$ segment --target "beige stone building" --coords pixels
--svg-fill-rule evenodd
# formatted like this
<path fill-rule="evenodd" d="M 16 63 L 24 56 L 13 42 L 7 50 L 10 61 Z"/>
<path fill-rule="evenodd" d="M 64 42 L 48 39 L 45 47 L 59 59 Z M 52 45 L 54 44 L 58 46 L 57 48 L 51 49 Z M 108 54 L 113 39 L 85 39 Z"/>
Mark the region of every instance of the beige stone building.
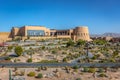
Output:
<path fill-rule="evenodd" d="M 68 38 L 72 39 L 76 41 L 80 39 L 88 41 L 90 41 L 89 33 L 88 28 L 89 27 L 84 26 L 80 26 L 73 28 L 75 29 L 60 30 L 53 29 L 49 29 L 43 26 L 25 26 L 18 28 L 19 27 L 14 27 L 10 30 L 12 31 L 7 33 L 0 33 L 0 37 L 1 41 L 5 40 L 3 41 L 10 40 L 19 38 L 22 39 L 29 39 L 27 38 L 32 39 L 40 39 L 55 38 Z"/>
<path fill-rule="evenodd" d="M 10 36 L 10 32 L 0 32 L 0 42 L 4 42 L 8 40 L 12 40 L 12 38 Z"/>

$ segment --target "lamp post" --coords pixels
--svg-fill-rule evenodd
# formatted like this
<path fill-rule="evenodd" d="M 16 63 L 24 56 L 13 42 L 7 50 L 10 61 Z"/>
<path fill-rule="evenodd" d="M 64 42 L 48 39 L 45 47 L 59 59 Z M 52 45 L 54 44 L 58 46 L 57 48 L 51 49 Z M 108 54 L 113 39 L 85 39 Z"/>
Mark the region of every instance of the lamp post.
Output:
<path fill-rule="evenodd" d="M 89 42 L 87 42 L 86 45 L 86 56 L 87 62 L 89 62 L 89 58 L 88 60 L 89 56 L 88 58 L 89 54 Z"/>
<path fill-rule="evenodd" d="M 11 74 L 11 70 L 9 68 L 9 80 L 12 80 Z"/>
<path fill-rule="evenodd" d="M 88 58 L 89 48 L 89 43 L 87 41 L 86 46 L 86 55 Z"/>

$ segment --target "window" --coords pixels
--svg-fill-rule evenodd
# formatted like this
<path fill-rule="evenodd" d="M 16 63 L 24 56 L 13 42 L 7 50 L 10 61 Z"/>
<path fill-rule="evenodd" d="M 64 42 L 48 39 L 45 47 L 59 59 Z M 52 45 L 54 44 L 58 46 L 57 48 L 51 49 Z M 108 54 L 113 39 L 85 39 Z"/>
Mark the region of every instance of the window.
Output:
<path fill-rule="evenodd" d="M 27 36 L 44 36 L 45 34 L 46 33 L 42 30 L 27 30 Z"/>

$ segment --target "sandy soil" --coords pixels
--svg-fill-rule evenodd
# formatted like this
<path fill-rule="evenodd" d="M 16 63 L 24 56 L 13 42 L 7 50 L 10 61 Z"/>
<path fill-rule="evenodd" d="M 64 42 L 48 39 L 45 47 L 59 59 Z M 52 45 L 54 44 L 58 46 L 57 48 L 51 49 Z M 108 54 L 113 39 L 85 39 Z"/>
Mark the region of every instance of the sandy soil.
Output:
<path fill-rule="evenodd" d="M 109 71 L 106 73 L 108 77 L 98 77 L 94 78 L 93 75 L 93 73 L 83 72 L 82 73 L 79 69 L 78 71 L 73 73 L 74 72 L 70 73 L 66 73 L 66 71 L 60 68 L 57 68 L 58 70 L 59 76 L 52 76 L 48 78 L 44 78 L 38 79 L 34 77 L 28 77 L 27 74 L 32 71 L 33 71 L 37 74 L 36 75 L 39 73 L 42 73 L 43 75 L 43 76 L 47 74 L 54 74 L 54 71 L 56 71 L 56 68 L 48 68 L 48 69 L 49 70 L 45 71 L 42 70 L 38 72 L 37 69 L 38 68 L 20 68 L 16 71 L 25 70 L 25 75 L 22 77 L 25 77 L 26 80 L 76 80 L 77 78 L 81 78 L 83 80 L 120 80 L 120 70 L 116 71 L 118 72 L 113 72 Z M 3 80 L 9 80 L 9 69 L 12 71 L 13 71 L 12 74 L 14 74 L 14 69 L 14 68 L 0 68 L 0 79 Z"/>

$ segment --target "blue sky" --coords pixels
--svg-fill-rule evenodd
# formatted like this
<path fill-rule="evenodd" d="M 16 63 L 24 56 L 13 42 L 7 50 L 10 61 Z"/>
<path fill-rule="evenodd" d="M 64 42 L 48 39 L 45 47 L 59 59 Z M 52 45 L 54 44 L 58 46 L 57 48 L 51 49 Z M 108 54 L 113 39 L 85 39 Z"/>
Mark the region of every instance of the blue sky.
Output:
<path fill-rule="evenodd" d="M 88 26 L 91 34 L 100 34 L 106 32 L 113 32 L 120 33 L 120 0 L 0 0 L 0 31 L 4 32 L 9 31 L 10 31 L 11 27 L 17 26 L 20 27 L 26 25 L 40 25 L 45 26 L 52 29 L 66 29 L 73 28 L 77 26 Z"/>

